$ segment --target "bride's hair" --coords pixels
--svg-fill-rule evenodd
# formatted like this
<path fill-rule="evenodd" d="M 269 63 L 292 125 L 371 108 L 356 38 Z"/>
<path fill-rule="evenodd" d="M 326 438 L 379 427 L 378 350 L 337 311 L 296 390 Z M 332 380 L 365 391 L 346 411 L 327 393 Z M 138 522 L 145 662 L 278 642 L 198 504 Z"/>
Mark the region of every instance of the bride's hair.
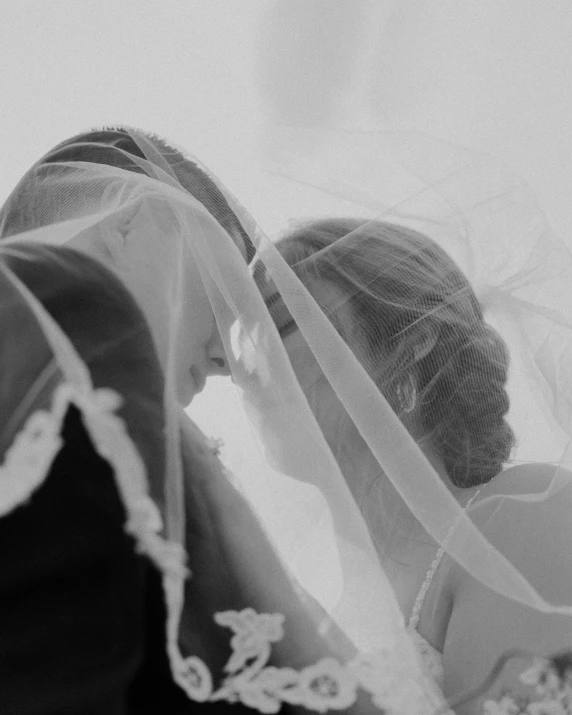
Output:
<path fill-rule="evenodd" d="M 38 227 L 34 224 L 32 217 L 41 217 L 44 225 L 48 219 L 57 220 L 57 206 L 51 206 L 53 216 L 47 216 L 45 205 L 35 206 L 36 202 L 42 202 L 43 195 L 38 190 L 37 178 L 41 178 L 42 171 L 50 172 L 53 163 L 85 162 L 102 164 L 143 174 L 144 170 L 132 157 L 147 159 L 127 129 L 119 128 L 101 129 L 77 135 L 59 144 L 50 151 L 25 175 L 9 198 L 0 214 L 0 234 L 5 237 Z M 221 190 L 204 169 L 177 149 L 169 145 L 165 140 L 150 133 L 138 131 L 140 135 L 156 147 L 162 157 L 168 164 L 183 188 L 200 201 L 216 220 L 230 233 L 238 233 L 245 244 L 248 262 L 252 260 L 255 250 L 250 238 Z M 74 201 L 81 203 L 80 197 L 74 196 Z"/>
<path fill-rule="evenodd" d="M 508 356 L 505 344 L 495 330 L 485 323 L 480 305 L 469 282 L 455 263 L 434 241 L 419 232 L 386 222 L 336 218 L 303 223 L 278 241 L 276 247 L 302 280 L 327 280 L 344 292 L 355 320 L 353 335 L 357 340 L 357 355 L 365 356 L 364 364 L 394 409 L 399 413 L 403 410 L 404 385 L 414 385 L 417 393 L 414 416 L 422 432 L 442 458 L 450 478 L 457 487 L 469 487 L 488 482 L 502 469 L 514 444 L 514 434 L 504 418 L 510 406 L 506 389 Z"/>

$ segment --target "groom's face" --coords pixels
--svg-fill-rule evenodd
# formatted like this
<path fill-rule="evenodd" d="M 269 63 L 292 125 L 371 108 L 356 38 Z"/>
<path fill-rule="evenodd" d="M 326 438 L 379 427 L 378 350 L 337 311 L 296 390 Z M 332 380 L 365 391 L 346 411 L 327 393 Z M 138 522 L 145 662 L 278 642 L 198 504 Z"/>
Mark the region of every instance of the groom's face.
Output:
<path fill-rule="evenodd" d="M 179 334 L 177 377 L 177 393 L 181 404 L 187 406 L 195 396 L 204 389 L 208 376 L 227 376 L 231 374 L 229 364 L 210 300 L 197 266 L 193 264 L 187 277 L 185 291 L 186 299 L 182 309 L 180 324 L 182 328 Z M 247 260 L 246 248 L 239 232 L 231 230 L 229 232 L 245 261 Z"/>

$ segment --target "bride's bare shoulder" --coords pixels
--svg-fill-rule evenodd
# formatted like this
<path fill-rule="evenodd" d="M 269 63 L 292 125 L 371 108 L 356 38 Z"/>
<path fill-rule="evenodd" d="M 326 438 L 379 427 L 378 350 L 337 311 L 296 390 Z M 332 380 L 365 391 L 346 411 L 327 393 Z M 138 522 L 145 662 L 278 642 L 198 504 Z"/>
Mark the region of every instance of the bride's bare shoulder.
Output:
<path fill-rule="evenodd" d="M 572 485 L 572 472 L 566 469 L 553 464 L 540 462 L 514 464 L 501 472 L 481 489 L 480 498 L 483 499 L 489 496 L 500 495 L 540 494 L 546 491 L 552 484 L 555 479 L 567 481 Z"/>
<path fill-rule="evenodd" d="M 482 489 L 471 513 L 471 518 L 488 541 L 521 572 L 544 597 L 555 602 L 569 594 L 572 583 L 572 550 L 569 546 L 572 535 L 570 516 L 572 512 L 572 472 L 548 463 L 531 463 L 512 466 L 501 473 Z M 472 578 L 461 569 L 456 572 L 462 583 Z"/>

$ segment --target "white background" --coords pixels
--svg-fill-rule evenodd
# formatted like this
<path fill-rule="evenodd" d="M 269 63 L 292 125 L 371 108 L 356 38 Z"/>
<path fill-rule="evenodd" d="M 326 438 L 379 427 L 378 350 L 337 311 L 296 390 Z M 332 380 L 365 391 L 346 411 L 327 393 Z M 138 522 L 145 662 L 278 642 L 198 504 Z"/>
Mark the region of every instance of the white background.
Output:
<path fill-rule="evenodd" d="M 257 187 L 248 179 L 252 150 L 265 112 L 293 121 L 319 121 L 337 116 L 349 121 L 360 119 L 385 127 L 415 128 L 498 155 L 529 181 L 559 233 L 568 236 L 572 216 L 572 2 L 561 0 L 259 0 L 0 0 L 0 198 L 4 198 L 30 164 L 61 139 L 96 125 L 124 123 L 154 131 L 188 148 L 216 172 L 257 217 L 257 209 L 269 217 L 281 207 L 257 204 Z M 236 412 L 219 390 L 220 379 L 196 400 L 191 412 L 209 433 L 221 435 L 238 456 L 246 443 L 236 440 Z M 352 71 L 336 70 L 338 60 Z M 325 71 L 334 79 L 324 82 Z"/>

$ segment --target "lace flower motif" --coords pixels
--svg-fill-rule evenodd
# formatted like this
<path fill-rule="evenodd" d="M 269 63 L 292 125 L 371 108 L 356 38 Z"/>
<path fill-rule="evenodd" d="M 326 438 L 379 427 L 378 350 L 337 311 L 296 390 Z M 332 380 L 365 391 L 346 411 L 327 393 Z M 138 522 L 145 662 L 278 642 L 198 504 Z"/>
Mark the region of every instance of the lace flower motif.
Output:
<path fill-rule="evenodd" d="M 497 701 L 489 700 L 484 703 L 482 709 L 483 715 L 518 715 L 521 711 L 520 707 L 517 704 L 512 697 L 506 695 Z"/>
<path fill-rule="evenodd" d="M 542 659 L 535 659 L 532 666 L 518 677 L 523 684 L 534 687 L 536 694 L 543 698 L 553 698 L 558 696 L 561 686 L 561 681 L 557 674 L 550 666 L 549 661 Z"/>
<path fill-rule="evenodd" d="M 301 670 L 268 666 L 272 645 L 284 637 L 284 616 L 280 614 L 258 614 L 251 607 L 240 611 L 227 611 L 214 614 L 215 622 L 234 631 L 230 641 L 232 653 L 224 668 L 226 675 L 219 689 L 214 691 L 213 678 L 208 666 L 197 656 L 175 658 L 175 679 L 191 699 L 198 702 L 217 701 L 240 702 L 263 713 L 277 713 L 285 702 L 319 712 L 345 709 L 355 701 L 357 689 L 360 685 L 385 712 L 414 714 L 422 709 L 411 708 L 411 698 L 398 697 L 394 684 L 399 682 L 402 696 L 405 685 L 400 673 L 391 671 L 390 662 L 400 659 L 355 662 L 343 665 L 333 658 L 326 658 Z M 115 413 L 122 402 L 121 396 L 109 389 L 78 388 L 64 382 L 56 389 L 50 411 L 40 410 L 31 415 L 7 452 L 4 464 L 0 466 L 0 516 L 25 502 L 42 483 L 63 444 L 60 434 L 63 420 L 70 404 L 75 404 L 84 416 L 85 424 L 96 449 L 113 467 L 118 487 L 127 511 L 126 531 L 135 537 L 139 550 L 149 555 L 159 566 L 171 585 L 180 586 L 186 574 L 184 549 L 179 545 L 166 542 L 158 535 L 162 526 L 161 515 L 147 493 L 145 467 L 121 420 Z M 218 445 L 208 443 L 206 449 L 216 456 Z M 550 715 L 547 711 L 538 711 L 530 715 Z M 417 684 L 422 696 L 423 688 Z"/>
<path fill-rule="evenodd" d="M 260 668 L 260 664 L 268 661 L 269 649 L 259 647 L 254 664 L 228 677 L 214 699 L 224 698 L 233 702 L 239 701 L 264 713 L 278 713 L 283 702 L 303 706 L 310 710 L 321 712 L 338 709 L 344 709 L 355 701 L 356 693 L 356 682 L 339 662 L 332 658 L 326 658 L 298 672 L 291 668 L 277 668 L 272 666 Z M 240 659 L 233 660 L 234 655 L 229 662 L 246 664 L 250 658 L 244 658 L 248 652 L 253 653 L 255 648 L 242 650 Z M 242 647 L 245 641 L 240 641 Z"/>
<path fill-rule="evenodd" d="M 242 702 L 264 713 L 275 713 L 279 711 L 283 702 L 294 704 L 300 703 L 296 690 L 299 680 L 299 673 L 291 667 L 278 668 L 271 665 L 262 669 L 253 680 L 251 685 L 245 685 L 240 696 Z"/>
<path fill-rule="evenodd" d="M 30 416 L 6 453 L 4 462 L 0 468 L 0 516 L 8 513 L 28 500 L 36 489 L 42 484 L 63 444 L 60 434 L 61 418 L 58 413 L 39 410 Z"/>
<path fill-rule="evenodd" d="M 539 701 L 528 705 L 526 713 L 530 715 L 569 715 L 570 710 L 564 707 L 562 703 L 555 701 L 546 702 L 544 701 Z"/>
<path fill-rule="evenodd" d="M 258 614 L 251 607 L 240 611 L 217 612 L 214 617 L 218 624 L 229 628 L 234 632 L 230 642 L 233 651 L 224 669 L 227 674 L 218 689 L 213 692 L 211 672 L 203 661 L 195 657 L 184 659 L 177 671 L 177 680 L 193 700 L 201 701 L 241 703 L 262 713 L 279 713 L 283 703 L 302 706 L 308 710 L 322 713 L 348 708 L 356 701 L 358 687 L 371 694 L 373 702 L 387 715 L 427 715 L 438 709 L 443 701 L 433 697 L 432 691 L 423 680 L 419 683 L 393 652 L 383 652 L 371 657 L 361 657 L 345 665 L 330 656 L 298 671 L 288 667 L 280 668 L 268 665 L 272 643 L 279 642 L 284 636 L 284 616 L 280 614 Z"/>
<path fill-rule="evenodd" d="M 410 660 L 406 657 L 401 658 L 399 651 L 395 650 L 381 650 L 374 654 L 359 657 L 350 662 L 348 666 L 354 674 L 358 683 L 363 689 L 371 694 L 373 703 L 383 711 L 391 713 L 406 713 L 410 715 L 420 715 L 435 710 L 439 710 L 444 704 L 440 699 L 433 683 L 428 681 L 422 672 L 412 673 L 409 666 Z M 430 697 L 434 701 L 431 707 Z"/>
<path fill-rule="evenodd" d="M 116 482 L 127 512 L 126 531 L 136 538 L 138 550 L 149 555 L 165 573 L 176 574 L 180 579 L 186 576 L 184 549 L 179 545 L 167 542 L 158 535 L 162 528 L 161 513 L 148 495 L 145 466 L 129 435 L 122 419 L 115 414 L 124 400 L 116 391 L 105 388 L 93 389 L 88 385 L 77 386 L 63 381 L 54 391 L 50 410 L 38 410 L 29 417 L 6 453 L 4 462 L 0 467 L 0 516 L 8 513 L 31 498 L 33 492 L 39 488 L 48 474 L 55 458 L 64 444 L 60 435 L 63 421 L 70 405 L 74 405 L 81 411 L 86 429 L 98 453 L 112 464 Z"/>
<path fill-rule="evenodd" d="M 518 677 L 523 684 L 533 688 L 539 699 L 535 700 L 530 697 L 515 699 L 510 693 L 506 693 L 497 701 L 488 699 L 483 705 L 482 711 L 484 715 L 572 715 L 572 687 L 570 670 L 568 666 L 568 672 L 560 672 L 552 660 L 536 658 L 531 666 Z"/>
<path fill-rule="evenodd" d="M 284 636 L 283 626 L 284 616 L 280 614 L 258 614 L 250 607 L 240 612 L 230 611 L 216 613 L 214 617 L 216 622 L 220 625 L 230 627 L 235 633 L 231 640 L 231 646 L 233 650 L 233 654 L 225 666 L 225 671 L 231 673 L 237 672 L 246 665 L 249 660 L 256 660 L 251 669 L 260 664 L 264 664 L 268 661 L 271 651 L 271 643 L 280 641 Z"/>
<path fill-rule="evenodd" d="M 210 671 L 204 662 L 199 657 L 187 657 L 183 662 L 176 679 L 179 684 L 193 701 L 204 702 L 208 700 L 211 695 L 213 689 L 212 678 Z"/>
<path fill-rule="evenodd" d="M 314 665 L 301 670 L 298 688 L 301 696 L 300 703 L 311 709 L 321 712 L 325 712 L 331 709 L 344 709 L 350 706 L 356 699 L 356 693 L 357 681 L 350 671 L 333 658 L 324 658 Z"/>
<path fill-rule="evenodd" d="M 197 658 L 185 660 L 186 665 L 193 667 L 193 673 L 184 675 L 191 683 L 183 686 L 193 699 L 217 701 L 239 702 L 262 713 L 278 713 L 284 702 L 304 706 L 308 709 L 320 712 L 346 708 L 355 701 L 357 681 L 351 672 L 333 658 L 326 658 L 313 665 L 298 671 L 292 668 L 279 668 L 267 665 L 271 652 L 271 644 L 280 641 L 284 636 L 283 614 L 259 614 L 250 608 L 239 611 L 228 611 L 216 613 L 214 617 L 218 624 L 230 628 L 234 633 L 230 643 L 233 651 L 224 669 L 228 674 L 217 691 L 212 694 L 209 689 L 212 682 L 207 666 Z M 198 697 L 192 695 L 196 692 Z"/>

